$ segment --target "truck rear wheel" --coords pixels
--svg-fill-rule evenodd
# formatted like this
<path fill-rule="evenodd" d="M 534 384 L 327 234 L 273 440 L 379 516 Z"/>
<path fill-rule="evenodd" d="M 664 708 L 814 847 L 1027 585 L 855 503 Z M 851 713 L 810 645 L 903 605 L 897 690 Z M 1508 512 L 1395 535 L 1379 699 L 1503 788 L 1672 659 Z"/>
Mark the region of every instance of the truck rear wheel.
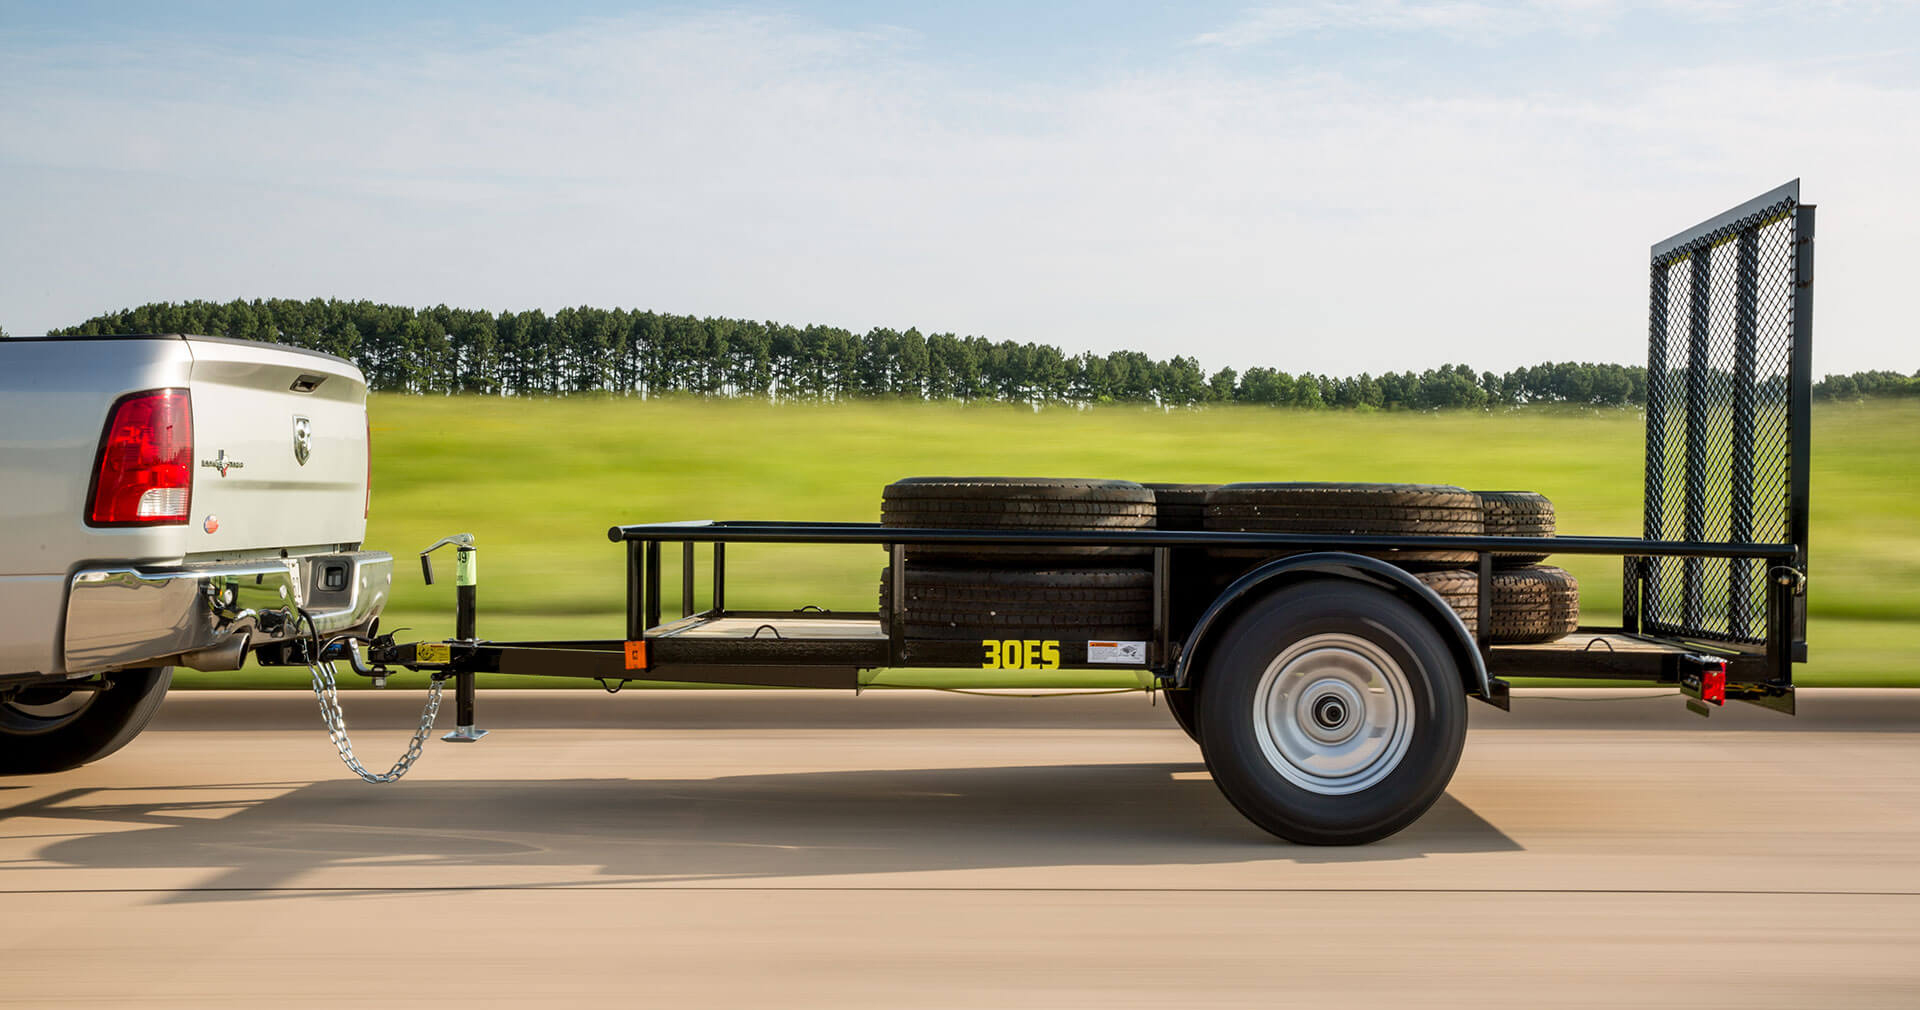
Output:
<path fill-rule="evenodd" d="M 1304 844 L 1361 844 L 1387 837 L 1412 823 L 1443 794 L 1463 749 L 1467 719 L 1465 693 L 1455 660 L 1435 627 L 1410 605 L 1384 590 L 1357 584 L 1317 580 L 1285 589 L 1256 604 L 1227 628 L 1205 665 L 1197 712 L 1202 749 L 1211 774 L 1229 801 L 1255 824 L 1284 839 Z"/>
<path fill-rule="evenodd" d="M 0 704 L 0 775 L 40 774 L 65 770 L 104 758 L 125 746 L 148 725 L 170 686 L 172 667 L 153 667 L 117 671 L 103 676 L 109 686 L 102 690 L 69 690 L 56 685 L 24 688 Z"/>

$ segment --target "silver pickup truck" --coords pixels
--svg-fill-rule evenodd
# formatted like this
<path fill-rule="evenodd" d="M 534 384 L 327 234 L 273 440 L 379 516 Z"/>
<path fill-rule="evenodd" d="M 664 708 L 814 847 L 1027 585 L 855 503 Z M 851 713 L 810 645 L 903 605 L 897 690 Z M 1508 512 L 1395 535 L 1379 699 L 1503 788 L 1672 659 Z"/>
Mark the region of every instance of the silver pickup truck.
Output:
<path fill-rule="evenodd" d="M 391 556 L 361 549 L 371 495 L 365 377 L 344 359 L 296 348 L 227 339 L 170 335 L 141 337 L 0 339 L 0 774 L 47 773 L 98 759 L 124 746 L 147 724 L 168 688 L 174 665 L 203 670 L 236 670 L 250 653 L 303 638 L 371 631 L 390 593 Z"/>

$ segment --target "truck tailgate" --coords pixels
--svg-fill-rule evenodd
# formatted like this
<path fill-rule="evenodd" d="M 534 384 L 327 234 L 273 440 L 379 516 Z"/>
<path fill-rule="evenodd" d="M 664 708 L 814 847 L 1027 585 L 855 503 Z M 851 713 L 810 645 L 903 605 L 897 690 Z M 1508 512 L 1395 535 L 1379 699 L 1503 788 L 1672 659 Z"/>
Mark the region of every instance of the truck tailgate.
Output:
<path fill-rule="evenodd" d="M 196 465 L 191 498 L 193 513 L 188 542 L 188 555 L 222 555 L 252 550 L 357 545 L 364 539 L 369 455 L 365 383 L 357 368 L 340 359 L 288 349 L 222 340 L 190 339 L 192 404 Z"/>

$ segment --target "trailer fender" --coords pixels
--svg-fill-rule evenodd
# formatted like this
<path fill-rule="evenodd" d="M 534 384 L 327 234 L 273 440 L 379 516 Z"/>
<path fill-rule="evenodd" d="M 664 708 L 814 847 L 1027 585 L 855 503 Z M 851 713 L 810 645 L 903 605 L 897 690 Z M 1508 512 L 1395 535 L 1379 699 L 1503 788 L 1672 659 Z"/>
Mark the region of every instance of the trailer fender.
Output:
<path fill-rule="evenodd" d="M 1172 687 L 1188 688 L 1222 630 L 1254 600 L 1291 584 L 1317 578 L 1348 579 L 1381 588 L 1398 595 L 1427 615 L 1452 649 L 1466 693 L 1504 707 L 1507 693 L 1491 679 L 1472 634 L 1451 607 L 1433 590 L 1403 570 L 1379 559 L 1343 552 L 1318 552 L 1276 559 L 1242 576 L 1219 595 L 1197 622 L 1174 666 Z"/>

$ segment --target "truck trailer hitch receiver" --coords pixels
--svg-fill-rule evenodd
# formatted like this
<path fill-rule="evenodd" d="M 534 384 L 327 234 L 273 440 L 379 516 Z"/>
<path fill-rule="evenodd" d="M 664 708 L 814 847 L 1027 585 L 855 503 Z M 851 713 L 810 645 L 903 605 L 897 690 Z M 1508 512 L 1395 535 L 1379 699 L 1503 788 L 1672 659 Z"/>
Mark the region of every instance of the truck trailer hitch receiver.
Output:
<path fill-rule="evenodd" d="M 430 557 L 432 552 L 444 546 L 453 545 L 456 549 L 456 639 L 470 647 L 476 644 L 477 604 L 477 552 L 472 534 L 464 533 L 445 537 L 419 553 L 425 583 L 431 586 L 434 582 Z M 475 742 L 489 733 L 475 726 L 475 674 L 470 670 L 456 668 L 454 675 L 456 695 L 456 728 L 441 738 L 448 742 Z"/>

